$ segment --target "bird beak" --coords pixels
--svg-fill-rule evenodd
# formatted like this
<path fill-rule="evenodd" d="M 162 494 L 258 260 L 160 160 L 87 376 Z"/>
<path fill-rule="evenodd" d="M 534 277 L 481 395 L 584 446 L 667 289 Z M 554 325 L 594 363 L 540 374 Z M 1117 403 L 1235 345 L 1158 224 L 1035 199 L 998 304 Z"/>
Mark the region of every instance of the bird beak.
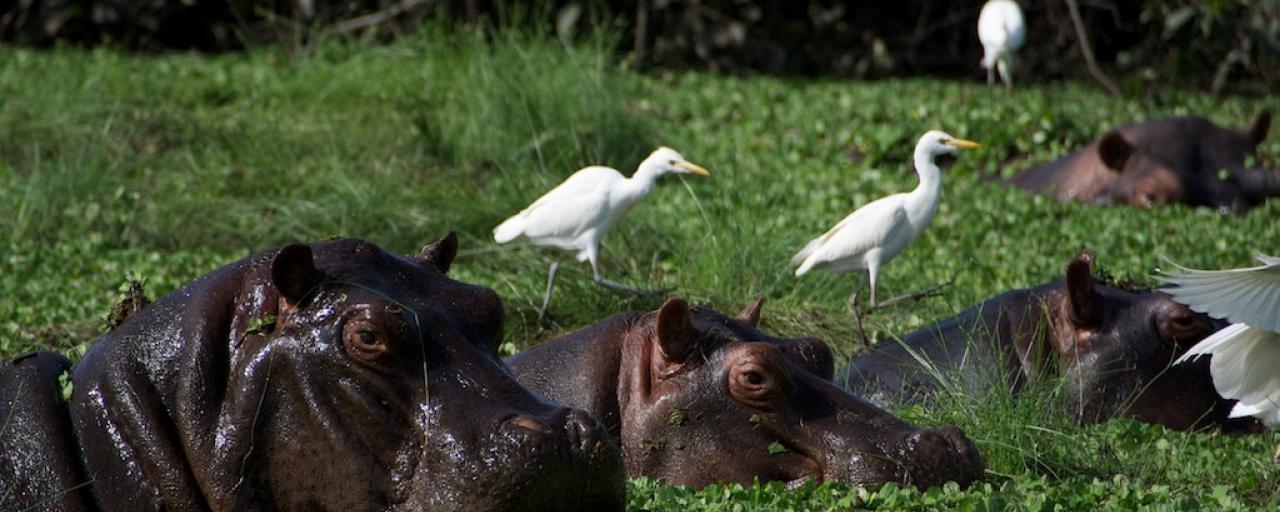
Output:
<path fill-rule="evenodd" d="M 946 142 L 946 144 L 956 148 L 965 149 L 972 149 L 982 147 L 978 143 L 968 140 L 954 139 Z"/>
<path fill-rule="evenodd" d="M 710 176 L 709 172 L 704 168 L 690 162 L 685 161 L 676 162 L 675 166 L 689 173 L 696 174 L 702 176 Z"/>

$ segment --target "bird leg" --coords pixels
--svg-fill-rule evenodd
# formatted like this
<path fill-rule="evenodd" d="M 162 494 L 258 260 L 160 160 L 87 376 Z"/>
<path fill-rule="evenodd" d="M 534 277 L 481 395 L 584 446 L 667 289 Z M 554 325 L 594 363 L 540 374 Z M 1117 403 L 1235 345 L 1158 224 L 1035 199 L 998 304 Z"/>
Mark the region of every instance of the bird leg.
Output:
<path fill-rule="evenodd" d="M 613 281 L 603 277 L 602 275 L 596 274 L 593 279 L 595 283 L 601 286 L 618 291 L 630 293 L 643 296 L 652 296 L 663 295 L 670 292 L 675 288 L 649 289 L 643 289 L 634 287 Z"/>
<path fill-rule="evenodd" d="M 861 287 L 848 297 L 848 306 L 854 317 L 858 334 L 864 347 L 870 349 L 871 345 L 866 335 L 863 325 L 860 312 L 858 308 L 858 296 L 861 290 Z"/>
<path fill-rule="evenodd" d="M 559 264 L 559 260 L 554 260 L 550 266 L 549 273 L 543 299 L 541 307 L 538 311 L 538 320 L 541 325 L 546 319 L 546 313 L 549 307 L 550 301 L 558 271 Z"/>
<path fill-rule="evenodd" d="M 881 309 L 889 307 L 901 302 L 911 300 L 918 300 L 924 298 L 938 295 L 941 290 L 954 282 L 954 276 L 948 281 L 924 290 L 898 296 L 871 306 L 872 309 Z"/>

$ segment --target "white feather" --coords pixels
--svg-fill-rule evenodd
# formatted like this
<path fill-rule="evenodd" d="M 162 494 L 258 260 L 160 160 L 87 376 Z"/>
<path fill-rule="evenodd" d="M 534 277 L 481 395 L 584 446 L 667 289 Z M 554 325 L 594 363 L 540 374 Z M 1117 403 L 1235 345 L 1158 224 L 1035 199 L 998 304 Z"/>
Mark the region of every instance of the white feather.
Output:
<path fill-rule="evenodd" d="M 588 167 L 576 172 L 561 184 L 542 196 L 529 206 L 494 229 L 495 241 L 501 244 L 522 237 L 537 245 L 553 246 L 569 250 L 580 250 L 587 241 L 582 238 L 612 228 L 609 217 L 612 193 L 617 189 L 617 184 L 626 180 L 617 170 L 605 167 Z"/>
<path fill-rule="evenodd" d="M 803 256 L 795 274 L 800 276 L 815 268 L 827 268 L 839 272 L 868 268 L 864 258 L 871 249 L 881 248 L 880 258 L 885 261 L 891 259 L 915 239 L 918 233 L 910 233 L 905 228 L 908 224 L 905 208 L 907 194 L 895 194 L 869 203 L 849 215 L 829 231 L 812 241 L 793 258 L 793 263 Z"/>
<path fill-rule="evenodd" d="M 1270 263 L 1255 267 L 1225 270 L 1196 270 L 1179 267 L 1179 273 L 1162 277 L 1163 281 L 1178 286 L 1162 290 L 1197 311 L 1235 323 L 1241 323 L 1274 332 L 1280 332 L 1280 260 L 1260 255 L 1259 260 Z"/>
<path fill-rule="evenodd" d="M 1178 286 L 1162 290 L 1194 310 L 1236 322 L 1199 342 L 1178 359 L 1178 363 L 1205 355 L 1211 356 L 1210 373 L 1218 393 L 1224 397 L 1239 401 L 1231 412 L 1230 417 L 1254 416 L 1270 428 L 1280 428 L 1280 259 L 1259 254 L 1258 259 L 1264 265 L 1250 268 L 1210 271 L 1189 269 L 1178 265 L 1178 273 L 1160 277 L 1164 281 Z"/>

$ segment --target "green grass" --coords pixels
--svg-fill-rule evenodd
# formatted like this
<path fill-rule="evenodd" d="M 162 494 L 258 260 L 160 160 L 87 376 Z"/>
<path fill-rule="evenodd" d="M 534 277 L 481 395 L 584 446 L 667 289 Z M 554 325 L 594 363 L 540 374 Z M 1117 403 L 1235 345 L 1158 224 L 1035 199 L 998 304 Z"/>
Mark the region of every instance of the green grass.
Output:
<path fill-rule="evenodd" d="M 711 178 L 669 178 L 606 239 L 604 270 L 613 279 L 644 285 L 677 287 L 677 295 L 733 312 L 760 293 L 768 296 L 762 326 L 781 335 L 822 335 L 843 358 L 860 349 L 844 302 L 858 278 L 820 273 L 796 281 L 786 262 L 795 250 L 862 203 L 915 186 L 908 160 L 917 136 L 934 127 L 984 144 L 944 173 L 944 200 L 929 231 L 882 271 L 880 297 L 956 280 L 940 297 L 875 313 L 866 327 L 877 338 L 910 331 L 1004 291 L 1059 278 L 1072 255 L 1088 246 L 1113 277 L 1150 285 L 1161 254 L 1198 267 L 1247 265 L 1253 252 L 1280 248 L 1280 200 L 1238 217 L 1176 206 L 1152 211 L 1057 204 L 988 182 L 989 178 L 1055 157 L 1117 123 L 1157 115 L 1198 112 L 1231 126 L 1245 123 L 1263 106 L 1280 112 L 1276 99 L 1219 98 L 1171 90 L 1121 101 L 1078 83 L 1021 87 L 1009 95 L 981 84 L 918 79 L 853 82 L 724 77 L 695 73 L 635 74 L 607 56 L 608 40 L 589 36 L 571 47 L 544 35 L 507 30 L 488 43 L 471 31 L 436 29 L 389 46 L 328 43 L 306 58 L 290 59 L 274 49 L 213 57 L 179 54 L 140 58 L 109 51 L 0 49 L 0 259 L 0 357 L 45 347 L 78 357 L 97 333 L 126 279 L 143 279 L 152 298 L 250 252 L 286 242 L 346 235 L 364 237 L 398 252 L 411 252 L 450 229 L 459 231 L 463 248 L 452 275 L 496 289 L 507 305 L 506 351 L 530 346 L 557 334 L 534 321 L 552 251 L 493 245 L 490 229 L 582 165 L 605 162 L 629 173 L 651 148 L 667 143 L 712 171 Z M 1242 438 L 1180 433 L 1123 421 L 1085 428 L 1050 410 L 1052 388 L 1023 395 L 960 396 L 934 411 L 897 411 L 918 424 L 958 423 L 988 458 L 989 478 L 971 489 L 866 489 L 827 485 L 786 492 L 775 486 L 680 489 L 641 479 L 630 483 L 629 503 L 634 510 L 879 509 L 1199 509 L 1280 507 L 1280 477 L 1270 460 L 1277 435 Z M 595 287 L 584 264 L 565 262 L 551 313 L 565 329 L 580 326 L 616 312 L 657 307 L 661 299 L 632 299 Z M 1263 161 L 1280 162 L 1280 136 L 1262 146 Z"/>

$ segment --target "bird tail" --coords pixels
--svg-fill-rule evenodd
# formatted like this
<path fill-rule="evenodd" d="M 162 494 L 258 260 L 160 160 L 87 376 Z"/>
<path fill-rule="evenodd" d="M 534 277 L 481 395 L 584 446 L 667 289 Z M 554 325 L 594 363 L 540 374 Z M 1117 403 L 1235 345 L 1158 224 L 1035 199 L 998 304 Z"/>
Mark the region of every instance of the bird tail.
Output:
<path fill-rule="evenodd" d="M 813 269 L 817 262 L 816 258 L 808 258 L 810 254 L 806 254 L 806 259 L 800 260 L 800 266 L 796 269 L 795 274 L 796 277 L 800 277 L 812 269 Z M 793 258 L 793 265 L 795 260 Z"/>
<path fill-rule="evenodd" d="M 794 266 L 803 264 L 813 253 L 819 245 L 821 239 L 814 239 L 809 242 L 798 252 L 790 259 L 790 264 Z"/>
<path fill-rule="evenodd" d="M 524 228 L 522 215 L 516 215 L 506 220 L 494 229 L 494 240 L 500 244 L 510 242 L 523 234 Z"/>

